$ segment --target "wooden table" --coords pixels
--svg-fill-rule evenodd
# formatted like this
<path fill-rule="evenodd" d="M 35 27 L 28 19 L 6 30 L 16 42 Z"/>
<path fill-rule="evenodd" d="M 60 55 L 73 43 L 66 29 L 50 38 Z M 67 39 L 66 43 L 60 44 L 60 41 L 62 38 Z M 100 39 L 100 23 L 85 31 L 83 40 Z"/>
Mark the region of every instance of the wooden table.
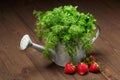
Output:
<path fill-rule="evenodd" d="M 120 0 L 3 0 L 1 1 L 0 2 L 0 80 L 120 80 Z M 20 51 L 19 46 L 20 41 L 23 35 L 25 34 L 29 34 L 33 41 L 39 44 L 43 44 L 42 42 L 38 41 L 38 40 L 34 31 L 35 27 L 35 24 L 34 26 L 36 20 L 32 13 L 33 10 L 41 10 L 43 11 L 50 10 L 55 7 L 63 5 L 77 5 L 80 12 L 85 12 L 85 13 L 89 12 L 93 14 L 98 21 L 98 25 L 100 26 L 101 30 L 100 36 L 95 43 L 95 47 L 93 51 L 94 54 L 98 61 L 101 65 L 101 73 L 96 74 L 92 73 L 89 73 L 83 76 L 81 76 L 78 74 L 70 75 L 64 74 L 63 69 L 63 68 L 56 65 L 43 56 L 44 55 L 32 48 L 30 48 L 25 51 Z"/>

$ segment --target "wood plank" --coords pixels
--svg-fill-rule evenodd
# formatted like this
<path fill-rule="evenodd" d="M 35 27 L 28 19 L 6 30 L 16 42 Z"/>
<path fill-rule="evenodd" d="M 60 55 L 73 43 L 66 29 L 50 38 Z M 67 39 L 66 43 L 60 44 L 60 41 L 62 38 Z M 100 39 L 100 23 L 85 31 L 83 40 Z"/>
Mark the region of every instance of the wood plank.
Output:
<path fill-rule="evenodd" d="M 103 68 L 103 75 L 105 75 L 111 80 L 119 80 L 120 79 L 119 74 L 120 76 L 119 71 L 120 70 L 119 67 L 120 67 L 119 62 L 120 62 L 119 55 L 117 55 L 117 54 L 113 49 L 107 42 L 106 44 L 106 41 L 99 38 L 100 39 L 96 41 L 96 45 L 100 45 L 99 46 L 95 46 L 96 50 L 95 48 L 95 54 L 94 54 L 100 62 L 100 63 Z M 112 76 L 107 76 L 110 75 Z M 108 73 L 109 71 L 109 75 Z M 104 73 L 105 72 L 107 73 Z"/>
<path fill-rule="evenodd" d="M 31 61 L 26 55 L 20 54 L 23 53 L 19 50 L 19 46 L 20 38 L 21 38 L 23 34 L 28 33 L 29 33 L 24 27 L 26 26 L 22 23 L 21 22 L 18 18 L 17 16 L 16 18 L 16 14 L 11 11 L 13 10 L 7 9 L 4 8 L 4 10 L 2 10 L 2 17 L 0 21 L 1 21 L 0 24 L 0 43 L 1 41 L 0 49 L 1 55 L 0 53 L 0 58 L 3 64 L 0 65 L 1 69 L 0 71 L 4 72 L 5 73 L 0 73 L 2 75 L 3 79 L 4 80 L 18 80 L 16 79 L 23 80 L 40 80 L 38 79 L 44 80 L 43 76 L 41 74 L 36 68 Z M 9 15 L 8 13 L 9 11 Z"/>
<path fill-rule="evenodd" d="M 119 67 L 120 67 L 119 63 L 120 61 L 119 56 L 120 58 L 120 46 L 119 48 L 120 40 L 120 36 L 119 38 L 120 32 L 120 28 L 119 26 L 120 20 L 119 16 L 120 12 L 120 1 L 118 0 L 100 0 L 102 1 L 94 0 L 93 1 L 87 0 L 72 0 L 68 1 L 64 0 L 60 1 L 60 0 L 55 1 L 51 0 L 46 2 L 45 0 L 40 0 L 36 1 L 32 0 L 28 0 L 24 1 L 24 0 L 20 1 L 16 0 L 18 1 L 13 1 L 6 4 L 4 4 L 0 5 L 0 43 L 1 41 L 0 48 L 0 80 L 52 80 L 81 80 L 118 80 L 120 79 L 119 75 L 120 75 L 119 71 L 120 71 Z M 101 73 L 96 74 L 90 73 L 86 74 L 85 76 L 81 76 L 77 74 L 72 75 L 68 75 L 64 74 L 63 70 L 64 69 L 56 65 L 43 56 L 42 54 L 31 48 L 30 48 L 23 52 L 19 50 L 19 43 L 21 38 L 25 33 L 29 34 L 33 41 L 39 44 L 43 44 L 43 42 L 39 42 L 34 31 L 35 27 L 34 24 L 36 20 L 32 13 L 33 9 L 35 9 L 45 11 L 61 5 L 69 5 L 67 4 L 78 5 L 78 10 L 85 13 L 89 12 L 93 14 L 97 19 L 100 27 L 101 27 L 101 31 L 100 36 L 95 43 L 95 47 L 93 51 L 94 55 L 97 57 L 98 61 L 101 65 L 102 68 Z"/>

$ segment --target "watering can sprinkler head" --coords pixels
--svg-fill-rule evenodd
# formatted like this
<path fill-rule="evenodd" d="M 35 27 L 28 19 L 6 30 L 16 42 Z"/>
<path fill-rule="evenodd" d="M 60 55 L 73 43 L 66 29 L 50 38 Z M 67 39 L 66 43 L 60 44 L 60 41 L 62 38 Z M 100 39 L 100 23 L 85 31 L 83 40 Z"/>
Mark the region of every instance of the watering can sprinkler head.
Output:
<path fill-rule="evenodd" d="M 23 36 L 20 42 L 20 50 L 24 50 L 31 46 L 32 44 L 32 42 L 28 34 L 27 34 Z"/>

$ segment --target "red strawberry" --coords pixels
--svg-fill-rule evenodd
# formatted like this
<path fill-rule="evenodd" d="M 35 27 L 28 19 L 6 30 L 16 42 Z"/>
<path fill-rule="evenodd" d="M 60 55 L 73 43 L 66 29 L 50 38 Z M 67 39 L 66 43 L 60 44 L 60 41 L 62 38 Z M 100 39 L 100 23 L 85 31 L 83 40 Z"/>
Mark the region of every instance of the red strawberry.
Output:
<path fill-rule="evenodd" d="M 91 72 L 92 72 L 96 73 L 100 71 L 100 69 L 99 65 L 95 62 L 91 63 L 89 70 Z"/>
<path fill-rule="evenodd" d="M 88 71 L 88 64 L 84 63 L 80 63 L 79 65 L 78 63 L 77 69 L 78 73 L 82 75 L 86 74 Z"/>
<path fill-rule="evenodd" d="M 66 63 L 66 64 L 64 68 L 64 73 L 68 74 L 72 74 L 75 73 L 75 69 L 76 70 L 74 65 L 70 62 Z"/>

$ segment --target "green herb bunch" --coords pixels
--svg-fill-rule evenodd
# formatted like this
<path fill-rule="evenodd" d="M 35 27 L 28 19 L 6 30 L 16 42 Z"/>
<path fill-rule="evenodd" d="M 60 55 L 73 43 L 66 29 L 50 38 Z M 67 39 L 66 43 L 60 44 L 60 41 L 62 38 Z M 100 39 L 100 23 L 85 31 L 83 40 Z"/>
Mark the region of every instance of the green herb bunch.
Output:
<path fill-rule="evenodd" d="M 88 51 L 92 49 L 93 47 L 92 41 L 91 40 L 91 36 L 95 36 L 96 32 L 95 33 L 96 25 L 97 21 L 96 20 L 93 16 L 92 14 L 88 13 L 87 14 L 78 12 L 77 10 L 77 6 L 73 6 L 71 5 L 69 6 L 62 6 L 52 9 L 54 10 L 43 12 L 34 10 L 33 13 L 36 17 L 37 19 L 35 32 L 36 32 L 39 39 L 44 38 L 45 40 L 45 49 L 44 54 L 47 56 L 49 56 L 49 49 L 55 49 L 58 44 L 58 43 L 66 45 L 65 46 L 65 51 L 67 51 L 69 55 L 73 59 L 76 54 L 76 46 L 78 47 L 82 45 L 85 50 Z"/>

